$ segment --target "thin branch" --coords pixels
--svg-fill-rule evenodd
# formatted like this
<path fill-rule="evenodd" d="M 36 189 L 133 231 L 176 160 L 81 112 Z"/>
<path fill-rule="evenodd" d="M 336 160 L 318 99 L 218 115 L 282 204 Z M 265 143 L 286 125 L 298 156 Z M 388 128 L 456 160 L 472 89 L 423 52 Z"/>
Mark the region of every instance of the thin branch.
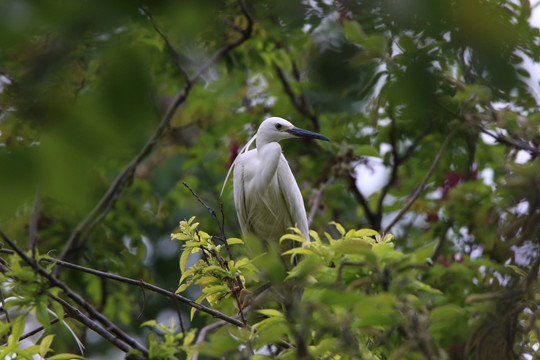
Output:
<path fill-rule="evenodd" d="M 349 188 L 353 193 L 353 194 L 359 203 L 362 207 L 369 222 L 371 227 L 375 230 L 378 230 L 380 227 L 380 217 L 373 213 L 366 199 L 360 191 L 356 185 L 356 178 L 352 173 L 349 177 Z"/>
<path fill-rule="evenodd" d="M 390 189 L 397 180 L 399 167 L 411 156 L 419 145 L 423 138 L 429 134 L 432 128 L 432 125 L 428 126 L 422 133 L 418 135 L 407 149 L 403 155 L 400 155 L 398 151 L 398 142 L 396 136 L 396 128 L 395 119 L 392 113 L 390 114 L 391 126 L 389 135 L 392 148 L 392 155 L 393 159 L 390 177 L 385 186 L 382 188 L 376 212 L 378 219 L 381 219 L 384 211 L 384 200 Z"/>
<path fill-rule="evenodd" d="M 6 322 L 9 323 L 11 322 L 9 314 L 5 306 L 5 300 L 3 292 L 1 288 L 0 289 L 0 302 L 1 308 L 3 311 L 5 315 Z"/>
<path fill-rule="evenodd" d="M 242 12 L 246 18 L 248 23 L 241 35 L 236 41 L 226 44 L 219 48 L 209 60 L 192 76 L 187 79 L 187 83 L 183 89 L 177 94 L 167 111 L 163 116 L 157 128 L 154 133 L 140 151 L 116 178 L 98 203 L 88 215 L 79 223 L 71 234 L 59 257 L 60 259 L 64 259 L 68 254 L 77 244 L 82 239 L 84 240 L 92 230 L 107 214 L 112 208 L 120 196 L 122 190 L 130 184 L 134 176 L 135 171 L 138 166 L 152 151 L 169 126 L 174 114 L 177 110 L 185 101 L 194 83 L 225 54 L 236 47 L 240 45 L 251 37 L 254 21 L 251 15 L 246 8 L 244 1 L 239 1 Z"/>
<path fill-rule="evenodd" d="M 449 230 L 450 230 L 452 223 L 449 221 L 445 223 L 442 233 L 439 238 L 435 249 L 431 257 L 430 256 L 431 262 L 432 263 L 434 263 L 442 250 L 443 246 L 445 243 L 447 239 L 447 235 Z"/>
<path fill-rule="evenodd" d="M 219 220 L 216 213 L 213 208 L 209 207 L 194 191 L 189 185 L 184 182 L 182 182 L 183 185 L 188 189 L 189 189 L 192 194 L 197 200 L 200 203 L 205 207 L 215 221 L 218 226 L 220 232 L 221 238 L 224 243 L 225 244 L 231 258 L 232 260 L 232 254 L 226 242 L 226 236 L 223 223 Z"/>
<path fill-rule="evenodd" d="M 289 82 L 286 77 L 284 72 L 278 65 L 274 63 L 274 68 L 285 92 L 289 98 L 294 107 L 302 114 L 309 118 L 312 122 L 314 127 L 314 131 L 320 131 L 320 126 L 317 114 L 311 109 L 307 103 L 303 94 L 301 94 L 297 97 L 291 87 Z"/>
<path fill-rule="evenodd" d="M 227 324 L 226 322 L 222 321 L 217 321 L 217 322 L 207 325 L 200 330 L 198 335 L 193 345 L 197 345 L 202 343 L 205 339 L 208 333 L 213 330 L 217 329 Z M 270 287 L 265 287 L 262 291 L 258 292 L 258 294 L 256 298 L 252 300 L 251 304 L 244 309 L 246 313 L 252 310 L 254 304 L 259 303 L 261 299 L 265 296 L 267 291 Z M 198 360 L 198 353 L 195 353 L 192 358 L 192 360 Z M 254 290 L 253 294 L 257 293 Z"/>
<path fill-rule="evenodd" d="M 194 191 L 190 186 L 183 182 L 183 185 L 188 188 L 194 197 L 206 208 L 213 218 L 217 224 L 219 228 L 221 235 L 221 239 L 225 246 L 227 250 L 230 259 L 234 260 L 232 252 L 228 244 L 224 228 L 224 221 L 221 222 L 218 218 L 214 210 L 207 205 Z M 228 279 L 231 292 L 235 300 L 244 325 L 247 326 L 247 322 L 245 318 L 238 294 L 238 291 L 244 288 L 244 286 L 239 275 L 237 275 L 235 279 L 234 284 L 232 279 Z M 219 261 L 222 268 L 229 271 L 229 268 L 226 262 L 222 261 L 222 257 L 218 253 L 214 251 L 213 256 Z M 221 206 L 222 220 L 224 220 L 224 217 L 222 205 Z"/>
<path fill-rule="evenodd" d="M 178 301 L 195 308 L 212 316 L 223 320 L 233 325 L 243 327 L 243 323 L 222 313 L 197 303 L 190 299 L 170 291 L 140 280 L 133 279 L 89 268 L 53 258 L 44 258 L 41 260 L 55 263 L 58 265 L 75 270 L 91 274 L 97 276 L 140 287 Z"/>
<path fill-rule="evenodd" d="M 44 330 L 45 328 L 42 326 L 40 326 L 20 336 L 19 341 L 21 341 L 34 335 Z M 49 325 L 53 325 L 59 321 L 59 319 L 58 318 L 54 318 L 50 321 Z"/>
<path fill-rule="evenodd" d="M 157 32 L 164 42 L 170 54 L 171 54 L 172 60 L 174 64 L 183 76 L 188 84 L 190 84 L 190 78 L 186 71 L 181 64 L 182 60 L 188 61 L 188 59 L 180 54 L 171 44 L 168 38 L 158 26 L 154 20 L 152 15 L 142 6 L 141 9 L 151 22 L 153 28 Z"/>
<path fill-rule="evenodd" d="M 41 201 L 39 193 L 36 193 L 34 202 L 30 216 L 28 227 L 28 233 L 29 237 L 28 242 L 29 247 L 32 253 L 32 258 L 35 258 L 38 238 L 37 232 L 38 228 L 38 220 L 40 209 L 40 205 Z"/>
<path fill-rule="evenodd" d="M 392 165 L 390 176 L 387 182 L 382 189 L 379 198 L 377 209 L 377 213 L 382 220 L 383 207 L 384 200 L 390 189 L 397 180 L 398 170 L 401 164 L 402 159 L 401 158 L 398 151 L 398 142 L 396 136 L 396 123 L 394 115 L 391 107 L 389 116 L 391 120 L 389 136 L 390 142 L 392 148 L 391 151 L 393 160 Z"/>
<path fill-rule="evenodd" d="M 141 351 L 143 354 L 148 355 L 148 351 L 144 346 L 140 345 L 137 341 L 126 334 L 117 326 L 102 314 L 98 311 L 78 294 L 72 290 L 63 282 L 58 279 L 44 268 L 38 264 L 36 260 L 29 257 L 19 248 L 13 240 L 12 240 L 0 230 L 0 235 L 4 240 L 24 262 L 25 262 L 39 275 L 47 279 L 51 285 L 59 288 L 70 298 L 77 304 L 86 310 L 88 314 L 105 326 L 107 332 L 111 332 L 120 341 L 127 343 L 132 348 Z"/>
<path fill-rule="evenodd" d="M 327 187 L 331 185 L 336 179 L 333 175 L 323 184 L 321 186 L 315 193 L 312 198 L 312 203 L 308 217 L 308 227 L 310 227 L 313 221 L 315 214 L 316 213 L 320 203 L 323 194 Z"/>
<path fill-rule="evenodd" d="M 490 122 L 497 118 L 497 113 L 494 109 L 492 115 L 475 113 L 477 114 L 467 114 L 463 115 L 457 113 L 440 103 L 437 103 L 438 106 L 456 118 L 461 119 L 471 124 L 480 131 L 496 140 L 500 143 L 519 149 L 527 151 L 534 155 L 539 156 L 540 154 L 540 147 L 533 146 L 530 142 L 517 139 L 513 139 L 506 137 L 500 133 L 494 132 L 486 128 L 481 124 L 474 120 L 474 118 L 478 119 L 480 122 L 484 121 L 488 121 Z"/>
<path fill-rule="evenodd" d="M 408 202 L 400 211 L 394 218 L 388 226 L 384 229 L 383 233 L 387 233 L 401 218 L 409 209 L 419 196 L 424 189 L 435 168 L 440 160 L 442 155 L 450 141 L 452 139 L 456 132 L 452 131 L 446 138 L 443 143 L 432 164 L 421 184 L 417 188 L 410 198 Z"/>
<path fill-rule="evenodd" d="M 78 321 L 101 336 L 103 338 L 121 350 L 126 353 L 130 351 L 133 348 L 127 344 L 123 341 L 119 339 L 112 333 L 108 331 L 95 321 L 91 319 L 80 311 L 80 310 L 70 304 L 66 301 L 59 297 L 52 295 L 48 295 L 54 300 L 62 305 L 64 309 L 70 317 Z M 149 356 L 147 351 L 142 353 L 146 356 Z"/>
<path fill-rule="evenodd" d="M 487 129 L 480 125 L 475 123 L 475 126 L 483 133 L 491 137 L 500 143 L 530 152 L 532 155 L 540 156 L 540 148 L 534 146 L 528 142 L 521 140 L 508 138 L 501 134 Z"/>

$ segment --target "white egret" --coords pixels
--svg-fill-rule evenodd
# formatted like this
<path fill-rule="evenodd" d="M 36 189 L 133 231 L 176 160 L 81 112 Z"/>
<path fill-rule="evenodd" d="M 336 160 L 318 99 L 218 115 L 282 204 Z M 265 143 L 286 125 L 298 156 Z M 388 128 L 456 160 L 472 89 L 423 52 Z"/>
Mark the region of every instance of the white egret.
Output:
<path fill-rule="evenodd" d="M 231 168 L 233 168 L 234 200 L 239 222 L 243 233 L 250 233 L 267 243 L 278 242 L 281 236 L 285 234 L 289 227 L 296 226 L 305 238 L 309 240 L 309 233 L 307 217 L 301 193 L 287 161 L 283 155 L 281 147 L 278 142 L 283 139 L 304 137 L 330 141 L 327 137 L 317 133 L 298 128 L 288 121 L 278 117 L 272 117 L 263 121 L 254 137 L 247 143 L 235 160 Z M 256 149 L 249 150 L 250 145 L 256 140 Z"/>

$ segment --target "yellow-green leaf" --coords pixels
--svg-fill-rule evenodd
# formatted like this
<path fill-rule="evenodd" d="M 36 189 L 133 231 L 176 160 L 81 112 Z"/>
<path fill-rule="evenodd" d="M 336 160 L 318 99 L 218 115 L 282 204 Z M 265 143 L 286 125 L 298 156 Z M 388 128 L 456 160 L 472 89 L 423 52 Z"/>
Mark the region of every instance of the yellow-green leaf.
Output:
<path fill-rule="evenodd" d="M 240 244 L 244 244 L 243 240 L 242 240 L 238 238 L 230 238 L 226 240 L 229 245 Z"/>
<path fill-rule="evenodd" d="M 273 309 L 261 309 L 256 311 L 259 313 L 270 317 L 284 317 L 284 316 L 280 311 Z"/>
<path fill-rule="evenodd" d="M 39 352 L 41 356 L 41 357 L 45 358 L 45 355 L 49 352 L 50 346 L 53 340 L 55 335 L 51 334 L 52 335 L 49 335 L 44 338 L 43 339 L 40 344 L 40 348 Z"/>
<path fill-rule="evenodd" d="M 332 221 L 330 224 L 335 226 L 337 230 L 343 238 L 346 232 L 342 225 L 336 222 Z"/>

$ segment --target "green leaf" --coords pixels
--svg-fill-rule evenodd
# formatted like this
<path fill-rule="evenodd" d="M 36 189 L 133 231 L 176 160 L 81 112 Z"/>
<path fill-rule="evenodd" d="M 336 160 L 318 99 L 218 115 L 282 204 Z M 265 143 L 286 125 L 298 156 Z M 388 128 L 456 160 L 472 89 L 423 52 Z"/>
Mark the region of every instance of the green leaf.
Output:
<path fill-rule="evenodd" d="M 157 325 L 157 321 L 155 320 L 151 320 L 144 322 L 140 325 L 141 327 L 145 326 L 152 327 L 156 327 Z"/>
<path fill-rule="evenodd" d="M 227 242 L 229 245 L 240 244 L 244 244 L 243 240 L 242 240 L 238 238 L 229 238 L 228 237 Z"/>
<path fill-rule="evenodd" d="M 257 310 L 258 313 L 271 317 L 284 317 L 284 316 L 280 311 L 273 309 L 261 309 Z"/>
<path fill-rule="evenodd" d="M 355 154 L 359 155 L 360 156 L 370 156 L 379 158 L 380 154 L 378 150 L 374 147 L 370 145 L 361 145 L 355 148 Z"/>
<path fill-rule="evenodd" d="M 330 224 L 335 226 L 337 230 L 341 235 L 342 237 L 344 236 L 346 232 L 343 226 L 340 224 L 336 222 L 332 221 Z"/>
<path fill-rule="evenodd" d="M 180 258 L 180 271 L 183 272 L 186 270 L 186 266 L 189 256 L 191 253 L 191 249 L 189 248 L 185 248 Z"/>
<path fill-rule="evenodd" d="M 27 315 L 21 315 L 16 318 L 12 323 L 12 329 L 11 334 L 8 340 L 8 344 L 13 344 L 17 343 L 24 330 Z"/>
<path fill-rule="evenodd" d="M 525 278 L 527 278 L 528 274 L 522 269 L 519 267 L 515 265 L 509 264 L 505 264 L 505 267 L 512 269 L 515 273 Z"/>
<path fill-rule="evenodd" d="M 36 317 L 37 319 L 44 328 L 48 328 L 50 325 L 49 315 L 47 305 L 47 298 L 41 297 L 40 297 L 38 302 L 36 303 L 35 314 L 36 312 Z"/>
<path fill-rule="evenodd" d="M 343 26 L 346 38 L 350 41 L 357 44 L 362 44 L 366 37 L 359 23 L 355 21 L 344 21 Z"/>
<path fill-rule="evenodd" d="M 364 237 L 379 236 L 379 234 L 377 231 L 370 229 L 362 229 L 358 230 L 355 230 L 354 232 L 354 236 L 357 237 Z"/>
<path fill-rule="evenodd" d="M 279 243 L 281 243 L 286 240 L 290 240 L 302 243 L 304 243 L 307 241 L 304 237 L 300 235 L 290 234 L 285 234 L 280 238 Z"/>
<path fill-rule="evenodd" d="M 52 334 L 47 336 L 41 340 L 39 354 L 40 352 L 41 357 L 45 358 L 45 356 L 49 350 L 55 335 Z"/>
<path fill-rule="evenodd" d="M 80 359 L 84 359 L 84 357 L 79 355 L 67 353 L 63 353 L 65 354 L 58 354 L 47 358 L 47 360 L 61 360 Z"/>

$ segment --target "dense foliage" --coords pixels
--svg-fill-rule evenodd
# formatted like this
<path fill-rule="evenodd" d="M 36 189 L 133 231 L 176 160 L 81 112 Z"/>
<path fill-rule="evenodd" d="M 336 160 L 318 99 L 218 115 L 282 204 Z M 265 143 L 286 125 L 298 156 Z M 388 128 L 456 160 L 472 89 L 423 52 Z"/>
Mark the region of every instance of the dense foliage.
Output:
<path fill-rule="evenodd" d="M 200 358 L 521 359 L 537 358 L 540 345 L 540 315 L 538 287 L 540 240 L 540 89 L 533 65 L 540 59 L 540 30 L 530 24 L 531 6 L 528 1 L 495 0 L 177 1 L 58 1 L 4 0 L 0 5 L 0 299 L 0 358 L 74 358 L 73 352 L 88 358 Z M 278 116 L 331 138 L 330 144 L 287 140 L 281 144 L 302 191 L 312 228 L 310 245 L 294 231 L 281 239 L 299 245 L 283 255 L 241 234 L 236 218 L 230 183 L 219 196 L 228 169 L 237 152 L 267 116 Z"/>

